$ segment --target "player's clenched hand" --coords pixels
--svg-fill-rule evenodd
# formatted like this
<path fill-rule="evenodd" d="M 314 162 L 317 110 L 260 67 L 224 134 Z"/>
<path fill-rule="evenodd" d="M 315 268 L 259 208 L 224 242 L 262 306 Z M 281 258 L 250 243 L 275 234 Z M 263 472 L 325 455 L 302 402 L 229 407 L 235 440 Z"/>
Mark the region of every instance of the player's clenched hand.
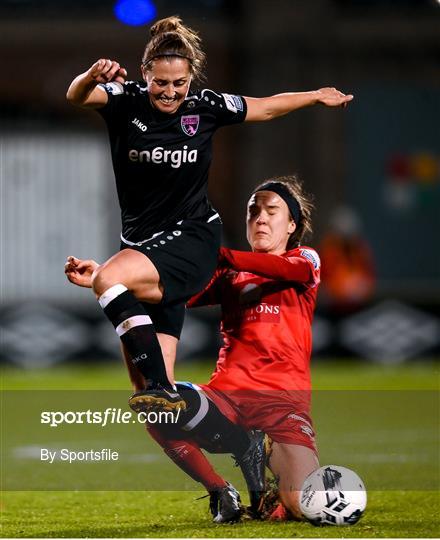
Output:
<path fill-rule="evenodd" d="M 322 88 L 317 91 L 317 102 L 323 104 L 327 106 L 341 106 L 346 107 L 349 102 L 355 97 L 350 94 L 346 95 L 335 88 L 329 87 L 325 87 L 327 88 Z"/>
<path fill-rule="evenodd" d="M 93 79 L 98 83 L 118 82 L 122 84 L 124 83 L 127 76 L 127 71 L 116 61 L 108 59 L 100 59 L 90 67 L 88 71 L 89 76 Z"/>
<path fill-rule="evenodd" d="M 69 256 L 64 267 L 64 271 L 69 281 L 74 284 L 83 287 L 92 288 L 92 275 L 94 271 L 99 265 L 95 260 L 82 260 L 72 256 Z"/>

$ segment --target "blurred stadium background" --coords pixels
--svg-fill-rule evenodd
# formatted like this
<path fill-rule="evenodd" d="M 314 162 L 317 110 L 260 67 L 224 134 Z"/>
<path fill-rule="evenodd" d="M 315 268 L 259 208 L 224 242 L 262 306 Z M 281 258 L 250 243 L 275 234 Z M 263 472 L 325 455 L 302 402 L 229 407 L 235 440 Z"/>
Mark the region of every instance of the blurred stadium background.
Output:
<path fill-rule="evenodd" d="M 314 327 L 314 358 L 357 357 L 383 363 L 397 363 L 437 357 L 440 349 L 440 262 L 438 210 L 440 206 L 440 1 L 428 0 L 202 0 L 135 2 L 144 18 L 127 23 L 117 19 L 114 0 L 0 0 L 0 43 L 4 51 L 0 92 L 1 180 L 1 362 L 35 369 L 69 361 L 118 359 L 117 339 L 89 291 L 73 287 L 64 279 L 63 266 L 67 254 L 103 261 L 118 249 L 119 217 L 107 138 L 103 122 L 96 114 L 68 106 L 64 95 L 71 80 L 99 57 L 115 58 L 128 70 L 129 78 L 138 79 L 140 59 L 148 36 L 148 17 L 160 18 L 176 13 L 201 33 L 208 56 L 208 86 L 216 90 L 255 96 L 333 86 L 355 95 L 355 100 L 345 111 L 312 107 L 271 123 L 225 128 L 218 133 L 210 184 L 211 198 L 223 217 L 226 246 L 246 249 L 244 218 L 247 197 L 254 184 L 269 176 L 297 173 L 316 197 L 315 232 L 311 244 L 322 252 L 324 267 L 323 285 Z M 218 311 L 204 308 L 188 314 L 179 354 L 181 360 L 215 358 L 219 340 L 217 331 Z M 136 9 L 125 1 L 125 8 L 132 16 Z M 123 17 L 124 2 L 120 2 L 118 14 Z"/>

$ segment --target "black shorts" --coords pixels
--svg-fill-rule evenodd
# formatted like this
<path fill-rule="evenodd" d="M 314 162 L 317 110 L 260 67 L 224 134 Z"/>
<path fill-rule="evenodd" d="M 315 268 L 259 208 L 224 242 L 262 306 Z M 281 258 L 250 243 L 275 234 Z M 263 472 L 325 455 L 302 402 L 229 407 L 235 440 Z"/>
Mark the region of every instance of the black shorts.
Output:
<path fill-rule="evenodd" d="M 157 332 L 172 335 L 179 338 L 183 324 L 185 311 L 185 305 L 189 298 L 201 291 L 209 282 L 217 266 L 219 246 L 221 242 L 222 224 L 220 219 L 216 213 L 212 218 L 187 220 L 178 223 L 174 228 L 156 233 L 151 238 L 135 244 L 122 239 L 121 249 L 131 248 L 141 252 L 149 258 L 155 266 L 159 274 L 164 290 L 162 301 L 158 304 L 146 304 L 149 313 Z"/>
<path fill-rule="evenodd" d="M 143 303 L 143 304 L 153 323 L 156 332 L 173 336 L 180 340 L 181 333 L 185 316 L 185 303 L 163 305 L 162 303 L 154 304 Z"/>

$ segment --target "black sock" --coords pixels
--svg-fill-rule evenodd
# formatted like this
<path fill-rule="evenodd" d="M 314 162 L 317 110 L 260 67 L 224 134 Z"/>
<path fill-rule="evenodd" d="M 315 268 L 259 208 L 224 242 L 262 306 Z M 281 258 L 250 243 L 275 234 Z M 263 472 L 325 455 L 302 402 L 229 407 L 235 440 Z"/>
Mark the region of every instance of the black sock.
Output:
<path fill-rule="evenodd" d="M 240 459 L 248 449 L 250 444 L 250 439 L 246 431 L 240 426 L 232 422 L 220 412 L 216 405 L 210 402 L 208 413 L 195 429 L 195 434 L 200 433 L 206 436 L 212 441 L 218 441 L 224 452 L 231 453 L 236 459 Z"/>
<path fill-rule="evenodd" d="M 182 431 L 189 435 L 193 435 L 206 440 L 207 444 L 213 447 L 217 447 L 223 452 L 233 454 L 235 458 L 240 459 L 250 446 L 250 438 L 246 431 L 240 426 L 234 423 L 224 416 L 214 403 L 193 386 L 189 386 L 185 384 L 177 384 L 177 389 L 187 404 L 187 408 L 180 417 L 179 421 L 179 425 Z"/>
<path fill-rule="evenodd" d="M 105 313 L 115 328 L 118 335 L 132 358 L 132 362 L 145 378 L 161 384 L 167 387 L 171 386 L 166 373 L 165 365 L 162 353 L 153 324 L 145 308 L 141 303 L 125 286 L 119 284 L 110 288 L 101 295 L 99 302 Z"/>

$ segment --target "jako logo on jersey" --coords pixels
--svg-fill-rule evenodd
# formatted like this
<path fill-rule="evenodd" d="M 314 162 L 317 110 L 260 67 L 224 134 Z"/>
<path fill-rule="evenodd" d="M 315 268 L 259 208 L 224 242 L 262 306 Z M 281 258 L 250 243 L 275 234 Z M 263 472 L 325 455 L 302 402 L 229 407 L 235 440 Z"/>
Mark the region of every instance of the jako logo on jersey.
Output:
<path fill-rule="evenodd" d="M 199 119 L 200 121 L 199 115 L 187 115 L 181 117 L 181 127 L 184 133 L 188 135 L 188 136 L 192 136 L 195 135 L 198 129 L 199 125 Z"/>
<path fill-rule="evenodd" d="M 309 260 L 313 265 L 315 269 L 319 269 L 320 265 L 320 260 L 318 255 L 315 251 L 306 249 L 302 249 L 300 252 L 301 256 L 302 256 Z"/>
<path fill-rule="evenodd" d="M 195 163 L 197 160 L 197 149 L 195 149 L 188 151 L 188 147 L 186 144 L 182 150 L 166 150 L 162 147 L 157 147 L 152 150 L 148 150 L 138 151 L 133 149 L 128 152 L 129 161 L 143 163 L 149 163 L 151 162 L 156 164 L 169 163 L 172 168 L 179 168 L 184 163 Z"/>
<path fill-rule="evenodd" d="M 132 124 L 136 125 L 141 131 L 145 132 L 147 130 L 147 126 L 140 121 L 139 119 L 135 118 L 132 122 Z"/>

